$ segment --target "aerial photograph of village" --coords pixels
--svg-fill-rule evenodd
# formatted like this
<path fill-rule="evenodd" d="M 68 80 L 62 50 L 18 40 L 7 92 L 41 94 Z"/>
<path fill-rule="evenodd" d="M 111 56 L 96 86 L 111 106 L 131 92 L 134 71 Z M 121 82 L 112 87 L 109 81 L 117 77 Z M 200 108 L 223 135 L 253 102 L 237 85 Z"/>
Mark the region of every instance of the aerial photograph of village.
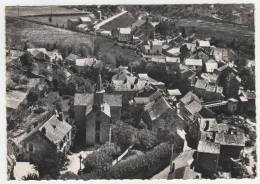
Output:
<path fill-rule="evenodd" d="M 7 144 L 7 180 L 57 180 L 126 179 L 208 179 L 255 178 L 257 174 L 256 137 L 255 46 L 255 4 L 186 4 L 142 5 L 131 5 L 9 6 L 5 6 L 5 76 L 6 86 L 5 93 Z"/>

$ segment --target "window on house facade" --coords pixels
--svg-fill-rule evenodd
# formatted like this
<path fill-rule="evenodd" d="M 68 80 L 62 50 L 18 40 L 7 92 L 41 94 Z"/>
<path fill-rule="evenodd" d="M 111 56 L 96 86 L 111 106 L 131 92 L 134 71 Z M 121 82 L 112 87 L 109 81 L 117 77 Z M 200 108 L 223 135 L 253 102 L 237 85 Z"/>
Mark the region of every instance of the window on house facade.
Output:
<path fill-rule="evenodd" d="M 29 143 L 28 146 L 28 151 L 32 153 L 33 151 L 34 153 L 34 145 L 31 143 Z"/>
<path fill-rule="evenodd" d="M 96 143 L 99 143 L 100 141 L 100 124 L 101 124 L 100 120 L 96 120 L 96 124 L 95 131 L 96 129 L 95 133 L 95 137 Z"/>

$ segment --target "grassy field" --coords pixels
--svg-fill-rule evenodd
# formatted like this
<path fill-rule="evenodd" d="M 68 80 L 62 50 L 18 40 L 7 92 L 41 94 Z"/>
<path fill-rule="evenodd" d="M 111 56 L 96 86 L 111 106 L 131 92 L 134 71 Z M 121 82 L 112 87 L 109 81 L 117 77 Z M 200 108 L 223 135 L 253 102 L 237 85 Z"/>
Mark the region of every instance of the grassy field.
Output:
<path fill-rule="evenodd" d="M 108 30 L 112 30 L 114 28 L 122 28 L 129 27 L 137 20 L 129 13 L 127 13 L 113 20 L 101 27 L 103 29 Z"/>
<path fill-rule="evenodd" d="M 7 44 L 13 47 L 22 49 L 26 40 L 34 47 L 40 47 L 49 43 L 53 43 L 57 42 L 65 45 L 72 46 L 78 49 L 80 45 L 87 45 L 92 47 L 92 43 L 93 37 L 90 35 L 70 31 L 45 25 L 42 25 L 26 21 L 11 18 L 7 18 L 6 25 L 6 34 Z M 140 60 L 140 57 L 136 55 L 135 51 L 128 49 L 124 49 L 114 44 L 112 40 L 102 37 L 96 37 L 96 43 L 100 45 L 100 51 L 102 54 L 106 53 L 110 53 L 115 56 L 120 54 L 125 57 L 132 61 Z"/>
<path fill-rule="evenodd" d="M 6 16 L 15 17 L 13 16 L 18 16 L 18 11 L 20 16 L 40 15 L 51 14 L 52 11 L 52 14 L 67 14 L 74 13 L 78 13 L 82 12 L 76 9 L 64 7 L 58 6 L 19 6 L 19 11 L 17 6 L 7 6 L 5 9 Z"/>
<path fill-rule="evenodd" d="M 56 26 L 58 25 L 58 27 L 63 27 L 63 25 L 66 29 L 67 27 L 67 20 L 71 18 L 78 18 L 82 16 L 83 17 L 85 16 L 83 15 L 64 15 L 60 16 L 52 16 L 52 22 L 49 22 L 49 16 L 38 16 L 26 17 L 26 19 L 31 20 L 32 20 L 44 23 L 49 24 Z"/>

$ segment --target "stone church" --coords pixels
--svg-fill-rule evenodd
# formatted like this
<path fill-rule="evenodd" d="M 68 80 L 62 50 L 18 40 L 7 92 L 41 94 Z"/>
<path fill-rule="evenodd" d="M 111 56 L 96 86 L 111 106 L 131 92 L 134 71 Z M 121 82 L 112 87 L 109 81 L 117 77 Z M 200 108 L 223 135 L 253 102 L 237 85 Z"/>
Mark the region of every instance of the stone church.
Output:
<path fill-rule="evenodd" d="M 85 137 L 85 141 L 86 145 L 103 144 L 109 140 L 109 134 L 111 125 L 122 118 L 121 117 L 122 99 L 122 95 L 109 94 L 105 93 L 105 91 L 103 87 L 101 75 L 99 73 L 97 82 L 94 93 L 76 93 L 74 97 L 74 109 L 75 121 L 78 131 L 81 136 Z"/>

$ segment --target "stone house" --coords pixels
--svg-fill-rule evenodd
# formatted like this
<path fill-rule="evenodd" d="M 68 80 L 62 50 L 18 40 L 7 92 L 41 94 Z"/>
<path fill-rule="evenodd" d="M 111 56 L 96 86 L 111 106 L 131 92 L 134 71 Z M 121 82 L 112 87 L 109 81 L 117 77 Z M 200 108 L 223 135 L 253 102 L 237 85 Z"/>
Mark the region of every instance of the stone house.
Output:
<path fill-rule="evenodd" d="M 77 18 L 70 18 L 72 19 L 68 19 L 67 22 L 67 28 L 71 30 L 76 30 L 76 26 L 80 24 L 80 20 Z"/>
<path fill-rule="evenodd" d="M 24 161 L 30 161 L 34 159 L 34 155 L 36 155 L 47 150 L 50 152 L 62 152 L 66 154 L 68 152 L 71 145 L 71 134 L 72 126 L 66 122 L 60 117 L 55 116 L 57 115 L 53 115 L 52 117 L 43 124 L 40 124 L 31 130 L 21 142 L 23 153 L 23 157 Z"/>
<path fill-rule="evenodd" d="M 178 106 L 181 114 L 185 120 L 190 121 L 194 121 L 196 119 L 197 115 L 197 114 L 202 108 L 201 102 L 197 95 L 196 95 L 191 91 L 185 95 L 185 96 L 181 98 Z"/>
<path fill-rule="evenodd" d="M 131 26 L 131 27 L 133 34 L 137 36 L 142 36 L 140 37 L 145 43 L 149 40 L 154 38 L 155 27 L 149 22 L 148 18 L 145 20 L 138 20 L 134 23 Z"/>
<path fill-rule="evenodd" d="M 208 176 L 213 173 L 216 173 L 218 168 L 218 164 L 220 152 L 220 145 L 211 141 L 204 140 L 206 141 L 199 141 L 197 150 L 196 161 L 198 165 L 198 171 L 202 172 L 203 174 Z"/>
<path fill-rule="evenodd" d="M 189 59 L 185 59 L 184 63 L 187 67 L 196 72 L 201 72 L 202 68 L 202 59 L 195 59 L 187 58 Z"/>
<path fill-rule="evenodd" d="M 94 94 L 93 93 L 89 94 L 75 94 L 74 99 L 74 109 L 75 119 L 76 125 L 79 131 L 79 135 L 84 137 L 86 145 L 92 145 L 101 143 L 102 144 L 108 141 L 109 135 L 109 131 L 111 124 L 116 122 L 116 121 L 121 119 L 122 95 L 106 94 L 102 83 L 101 76 L 99 73 L 98 80 Z"/>
<path fill-rule="evenodd" d="M 118 41 L 123 42 L 127 42 L 132 41 L 133 37 L 131 32 L 131 28 L 117 28 L 119 29 L 118 32 Z"/>

